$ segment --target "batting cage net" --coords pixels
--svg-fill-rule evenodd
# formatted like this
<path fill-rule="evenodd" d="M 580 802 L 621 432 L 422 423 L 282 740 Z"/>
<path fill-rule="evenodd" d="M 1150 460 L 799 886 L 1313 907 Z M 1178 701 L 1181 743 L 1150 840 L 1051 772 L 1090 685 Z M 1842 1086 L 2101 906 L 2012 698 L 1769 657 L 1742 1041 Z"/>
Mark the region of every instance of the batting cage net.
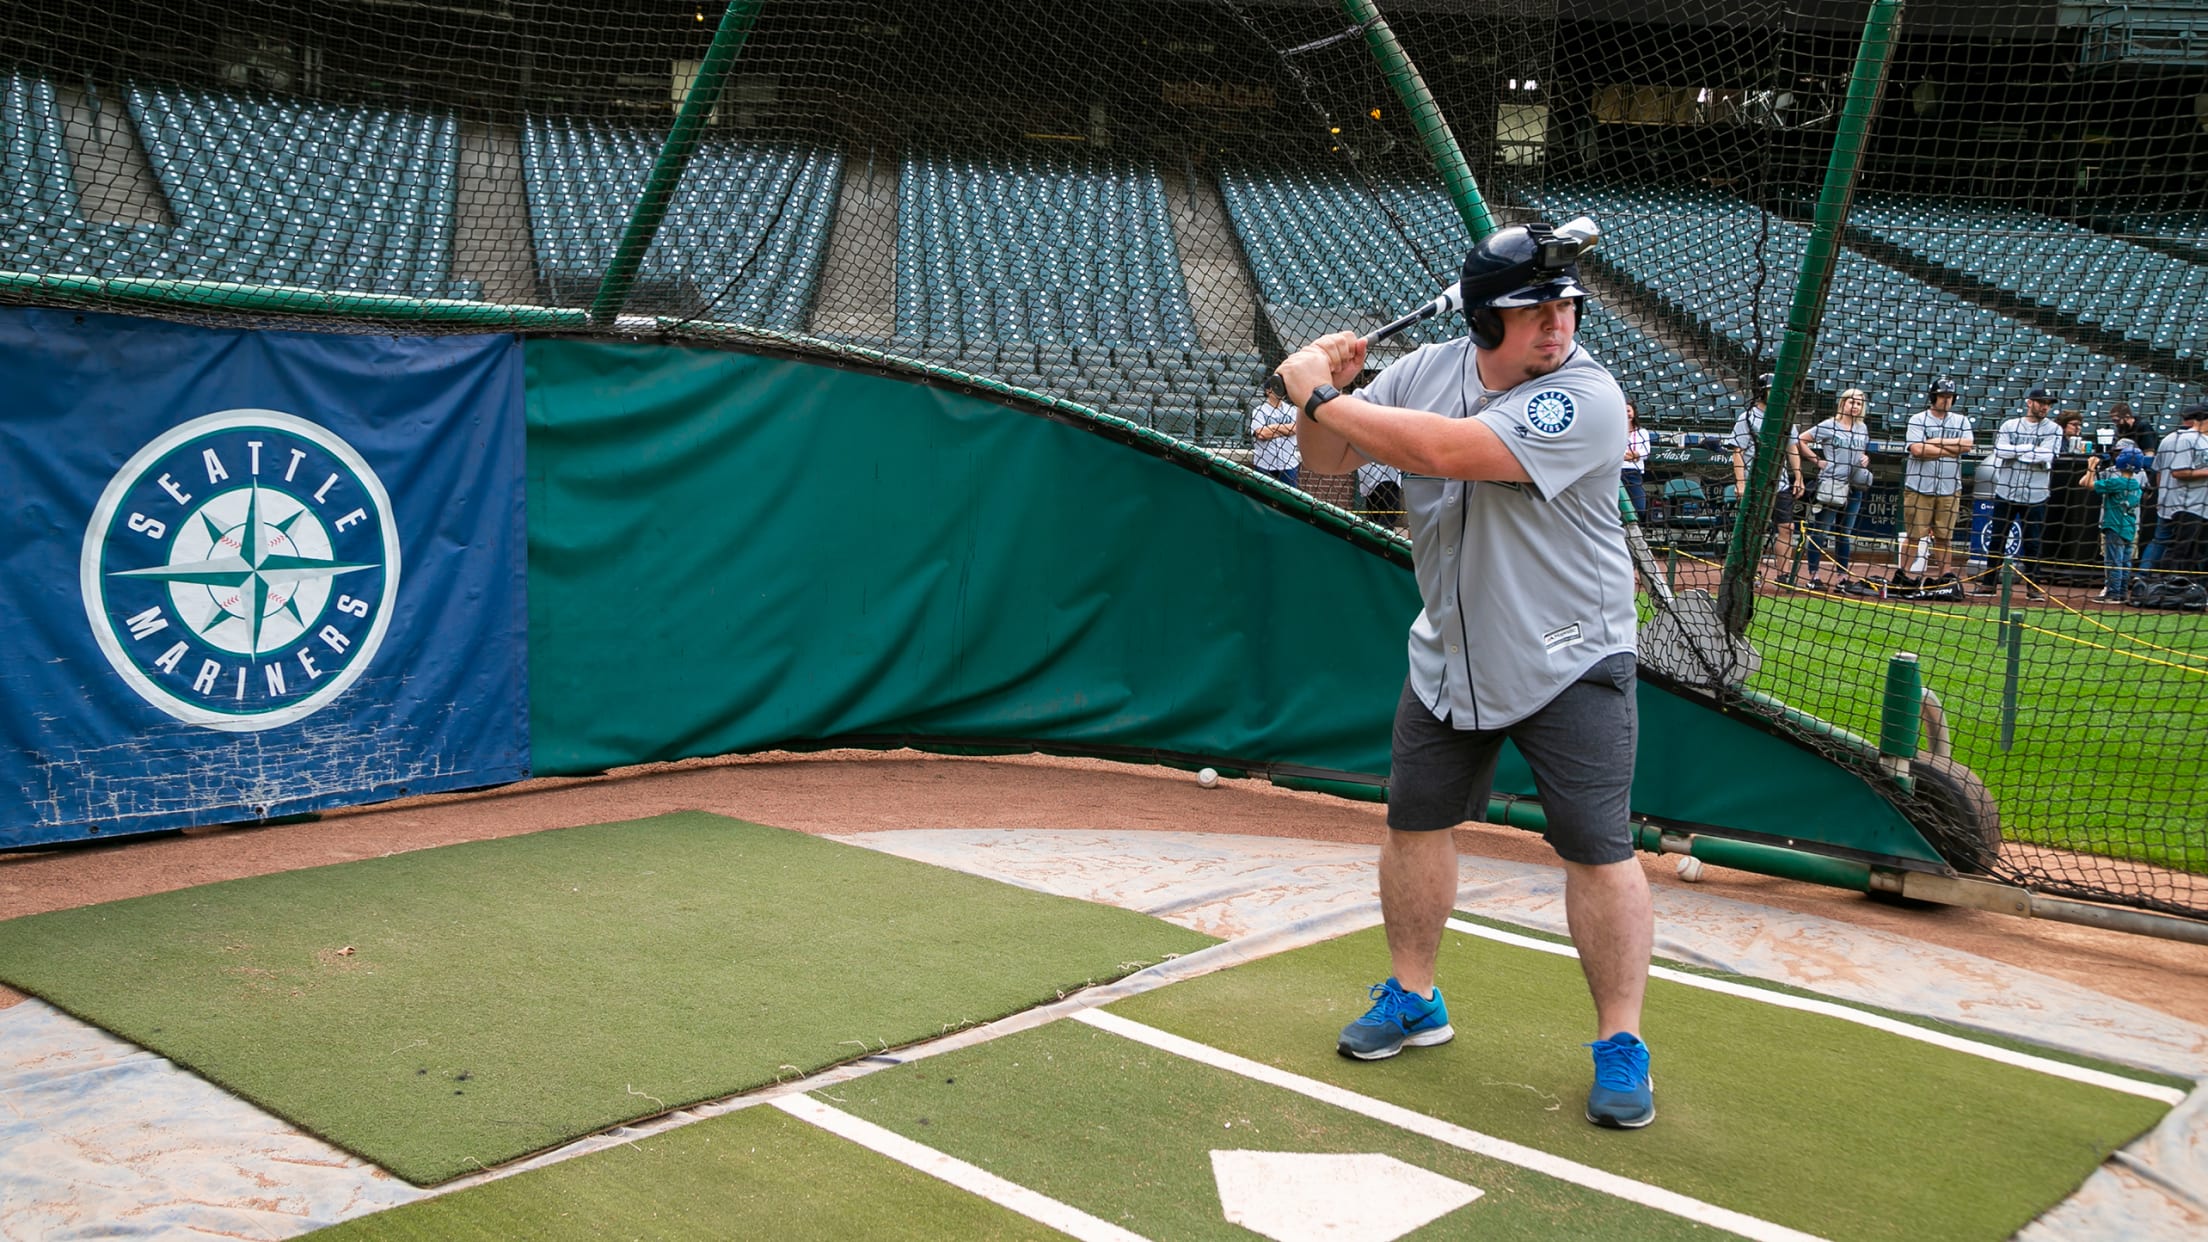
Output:
<path fill-rule="evenodd" d="M 1450 285 L 1475 234 L 1527 220 L 1594 219 L 1579 337 L 1621 380 L 1649 437 L 1619 450 L 1637 524 L 1649 672 L 1803 738 L 1897 790 L 1954 864 L 2049 891 L 2207 915 L 2208 827 L 2185 791 L 2202 783 L 2194 728 L 2208 680 L 2208 443 L 2178 417 L 2208 389 L 2208 24 L 2191 4 L 1438 0 L 1373 8 L 1367 0 L 932 4 L 883 0 L 299 0 L 125 5 L 29 0 L 0 11 L 0 301 L 387 332 L 514 331 L 742 340 L 948 375 L 1023 401 L 1064 402 L 1287 479 L 1298 459 L 1260 385 L 1283 354 L 1324 331 L 1376 328 Z M 1295 474 L 1301 492 L 1396 528 L 1397 480 L 1378 467 L 1348 477 Z M 1911 775 L 1895 783 L 1892 678 L 1932 691 L 1915 713 Z M 1464 331 L 1444 315 L 1377 345 L 1376 362 Z"/>

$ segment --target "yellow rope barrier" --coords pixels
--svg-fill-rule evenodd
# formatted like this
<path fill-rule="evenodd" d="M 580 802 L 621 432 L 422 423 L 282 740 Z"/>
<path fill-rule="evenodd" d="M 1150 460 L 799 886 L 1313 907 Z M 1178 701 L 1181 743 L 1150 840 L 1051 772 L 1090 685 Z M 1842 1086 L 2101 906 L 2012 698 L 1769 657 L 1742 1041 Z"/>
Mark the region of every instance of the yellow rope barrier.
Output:
<path fill-rule="evenodd" d="M 2115 656 L 2208 677 L 2208 653 L 2185 651 L 2126 634 L 2048 593 L 2049 604 L 2126 643 L 2177 658 L 2164 659 L 2024 622 L 2024 629 L 2034 633 Z M 1943 617 L 1981 627 L 2000 625 L 2000 617 L 1978 612 L 1961 612 L 1948 608 L 1897 602 L 1889 599 L 1854 596 L 1836 596 L 1793 584 L 1775 584 L 1777 591 L 1801 597 L 1831 598 L 1865 608 L 1879 609 L 1898 614 Z M 1719 562 L 1674 549 L 1674 555 L 1681 561 L 1721 568 Z M 2035 587 L 2039 585 L 2018 571 L 2019 582 Z M 2179 661 L 2199 661 L 2198 666 Z"/>

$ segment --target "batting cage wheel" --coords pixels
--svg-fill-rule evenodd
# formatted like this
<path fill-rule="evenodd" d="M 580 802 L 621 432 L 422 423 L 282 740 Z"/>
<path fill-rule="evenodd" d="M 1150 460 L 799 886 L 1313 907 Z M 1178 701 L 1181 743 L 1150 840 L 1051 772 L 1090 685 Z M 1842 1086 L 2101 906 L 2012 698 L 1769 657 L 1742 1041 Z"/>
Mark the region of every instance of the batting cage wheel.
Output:
<path fill-rule="evenodd" d="M 2001 838 L 1998 806 L 1980 778 L 1968 767 L 1948 755 L 1920 755 L 1909 764 L 1918 797 L 1930 805 L 1934 812 L 1929 822 L 1919 821 L 1928 839 L 1948 863 L 1958 871 L 1973 875 L 1989 874 L 1999 857 Z"/>

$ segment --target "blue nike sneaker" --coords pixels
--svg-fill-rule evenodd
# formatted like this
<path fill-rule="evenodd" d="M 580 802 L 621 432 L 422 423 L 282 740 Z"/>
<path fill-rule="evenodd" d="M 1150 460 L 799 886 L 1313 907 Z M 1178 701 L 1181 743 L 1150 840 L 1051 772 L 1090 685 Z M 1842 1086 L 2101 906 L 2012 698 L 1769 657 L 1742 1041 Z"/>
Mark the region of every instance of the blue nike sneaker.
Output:
<path fill-rule="evenodd" d="M 1593 1053 L 1596 1077 L 1585 1107 L 1588 1121 L 1610 1128 L 1641 1128 L 1654 1120 L 1649 1047 L 1632 1034 L 1621 1032 L 1605 1040 L 1587 1045 Z"/>
<path fill-rule="evenodd" d="M 1444 1044 L 1454 1038 L 1443 998 L 1437 987 L 1429 999 L 1403 989 L 1392 976 L 1369 990 L 1374 1003 L 1367 1013 L 1341 1031 L 1337 1047 L 1339 1054 L 1361 1060 L 1383 1059 L 1394 1056 L 1405 1046 L 1423 1047 Z"/>

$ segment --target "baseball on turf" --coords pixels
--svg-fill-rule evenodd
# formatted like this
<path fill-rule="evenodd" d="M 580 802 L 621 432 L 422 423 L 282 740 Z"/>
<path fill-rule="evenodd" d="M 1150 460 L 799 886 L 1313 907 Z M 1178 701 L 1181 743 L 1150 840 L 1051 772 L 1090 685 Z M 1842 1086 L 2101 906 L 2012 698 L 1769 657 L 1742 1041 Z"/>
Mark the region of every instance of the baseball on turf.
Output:
<path fill-rule="evenodd" d="M 1218 783 L 1219 779 L 1218 773 L 1214 769 L 1207 767 L 1200 770 L 1197 774 L 1197 779 L 1200 786 L 1207 789 L 1215 787 Z"/>
<path fill-rule="evenodd" d="M 1688 855 L 1679 855 L 1676 861 L 1676 873 L 1681 880 L 1691 883 L 1699 882 L 1703 877 L 1704 865 L 1701 859 Z"/>

